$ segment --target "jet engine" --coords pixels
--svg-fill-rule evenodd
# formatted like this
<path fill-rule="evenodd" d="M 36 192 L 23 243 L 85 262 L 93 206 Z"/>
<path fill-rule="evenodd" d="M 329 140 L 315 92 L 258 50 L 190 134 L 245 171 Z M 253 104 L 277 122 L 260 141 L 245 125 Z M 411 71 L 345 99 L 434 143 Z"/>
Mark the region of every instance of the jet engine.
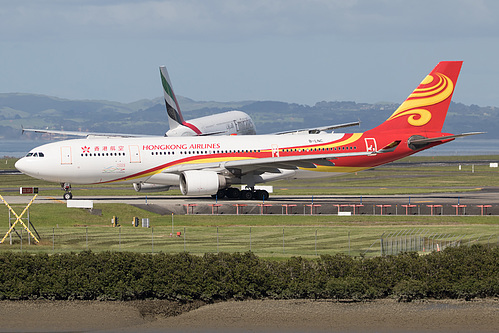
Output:
<path fill-rule="evenodd" d="M 163 185 L 147 183 L 133 183 L 134 190 L 137 192 L 154 192 L 167 191 L 170 189 L 170 185 Z"/>
<path fill-rule="evenodd" d="M 211 195 L 216 194 L 218 190 L 226 187 L 227 183 L 225 177 L 213 171 L 189 170 L 191 171 L 184 171 L 180 176 L 180 188 L 183 195 Z"/>

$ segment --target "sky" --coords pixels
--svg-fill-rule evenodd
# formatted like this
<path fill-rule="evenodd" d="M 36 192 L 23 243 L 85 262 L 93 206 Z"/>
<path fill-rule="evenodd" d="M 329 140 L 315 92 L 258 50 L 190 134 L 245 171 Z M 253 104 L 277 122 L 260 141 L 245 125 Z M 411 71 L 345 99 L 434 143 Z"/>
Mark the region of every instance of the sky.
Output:
<path fill-rule="evenodd" d="M 0 0 L 0 93 L 35 93 L 70 99 L 111 100 L 125 103 L 162 96 L 158 66 L 167 66 L 175 93 L 199 101 L 217 101 L 268 100 L 311 105 L 321 101 L 402 102 L 440 60 L 464 60 L 463 66 L 453 101 L 484 106 L 499 106 L 499 0 L 424 0 L 414 1 L 392 0 L 204 0 L 135 1 L 127 0 Z"/>

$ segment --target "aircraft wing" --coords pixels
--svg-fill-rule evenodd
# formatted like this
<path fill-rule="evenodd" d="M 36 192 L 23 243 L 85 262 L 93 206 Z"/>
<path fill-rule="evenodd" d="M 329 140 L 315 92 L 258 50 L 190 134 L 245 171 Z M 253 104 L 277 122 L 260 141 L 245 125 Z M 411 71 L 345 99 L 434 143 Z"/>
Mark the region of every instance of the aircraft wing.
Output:
<path fill-rule="evenodd" d="M 291 134 L 311 134 L 318 133 L 322 131 L 333 130 L 347 127 L 356 126 L 360 125 L 360 121 L 356 121 L 358 122 L 351 122 L 342 124 L 332 125 L 321 127 L 311 128 L 305 129 L 301 129 L 286 131 L 274 133 L 272 133 L 276 135 Z"/>
<path fill-rule="evenodd" d="M 365 156 L 377 154 L 375 152 L 358 152 L 354 153 L 319 154 L 315 155 L 293 156 L 260 158 L 249 158 L 238 160 L 227 161 L 207 163 L 185 164 L 177 165 L 163 171 L 167 173 L 179 173 L 190 170 L 207 170 L 220 171 L 232 169 L 238 169 L 244 174 L 254 171 L 262 173 L 265 172 L 279 172 L 279 169 L 289 169 L 291 170 L 301 168 L 316 168 L 317 165 L 324 166 L 334 166 L 334 163 L 330 161 L 342 157 Z"/>
<path fill-rule="evenodd" d="M 91 137 L 95 138 L 100 137 L 104 138 L 113 137 L 119 138 L 138 137 L 147 137 L 152 135 L 132 134 L 108 133 L 87 132 L 71 131 L 50 130 L 36 129 L 27 129 L 23 128 L 21 132 L 31 132 L 38 133 L 53 134 L 84 137 L 90 138 Z"/>
<path fill-rule="evenodd" d="M 69 136 L 74 136 L 90 138 L 107 138 L 111 137 L 118 138 L 143 137 L 148 137 L 153 135 L 136 134 L 116 133 L 83 132 L 79 131 L 66 131 L 58 130 L 40 129 L 36 129 L 22 128 L 22 133 L 27 132 L 62 135 Z M 293 134 L 309 134 L 318 133 L 322 131 L 332 130 L 341 128 L 360 125 L 360 121 L 356 121 L 358 122 L 353 122 L 341 124 L 327 126 L 314 128 L 293 130 L 281 132 L 273 133 L 274 135 Z M 199 136 L 204 136 L 219 135 L 225 133 L 222 131 L 217 131 L 215 132 L 204 133 Z"/>

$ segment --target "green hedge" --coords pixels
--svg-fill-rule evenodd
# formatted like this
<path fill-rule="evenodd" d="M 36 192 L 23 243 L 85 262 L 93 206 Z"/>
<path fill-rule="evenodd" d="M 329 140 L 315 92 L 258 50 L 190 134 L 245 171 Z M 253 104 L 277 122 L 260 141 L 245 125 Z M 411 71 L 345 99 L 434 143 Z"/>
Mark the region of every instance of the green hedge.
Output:
<path fill-rule="evenodd" d="M 251 253 L 190 255 L 186 253 L 176 254 L 141 254 L 122 252 L 95 253 L 88 251 L 75 254 L 19 254 L 7 252 L 0 253 L 0 299 L 76 299 L 99 300 L 165 299 L 182 301 L 197 300 L 210 301 L 232 299 L 254 299 L 265 298 L 286 299 L 295 298 L 348 299 L 359 300 L 392 297 L 407 301 L 423 298 L 461 298 L 490 297 L 499 296 L 499 247 L 476 246 L 448 248 L 443 251 L 421 256 L 415 253 L 406 253 L 394 256 L 370 258 L 353 258 L 345 255 L 325 256 L 310 260 L 296 257 L 281 262 L 261 259 Z"/>

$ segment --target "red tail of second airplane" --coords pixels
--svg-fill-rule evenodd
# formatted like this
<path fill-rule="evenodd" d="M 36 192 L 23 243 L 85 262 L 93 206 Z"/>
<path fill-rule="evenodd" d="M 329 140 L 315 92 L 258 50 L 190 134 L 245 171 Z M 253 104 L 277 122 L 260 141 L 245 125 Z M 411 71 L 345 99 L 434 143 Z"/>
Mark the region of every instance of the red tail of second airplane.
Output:
<path fill-rule="evenodd" d="M 420 132 L 441 132 L 452 96 L 460 71 L 462 65 L 462 61 L 442 61 L 435 67 L 409 96 L 385 122 L 369 131 L 378 133 L 389 131 L 400 131 L 405 133 Z"/>

